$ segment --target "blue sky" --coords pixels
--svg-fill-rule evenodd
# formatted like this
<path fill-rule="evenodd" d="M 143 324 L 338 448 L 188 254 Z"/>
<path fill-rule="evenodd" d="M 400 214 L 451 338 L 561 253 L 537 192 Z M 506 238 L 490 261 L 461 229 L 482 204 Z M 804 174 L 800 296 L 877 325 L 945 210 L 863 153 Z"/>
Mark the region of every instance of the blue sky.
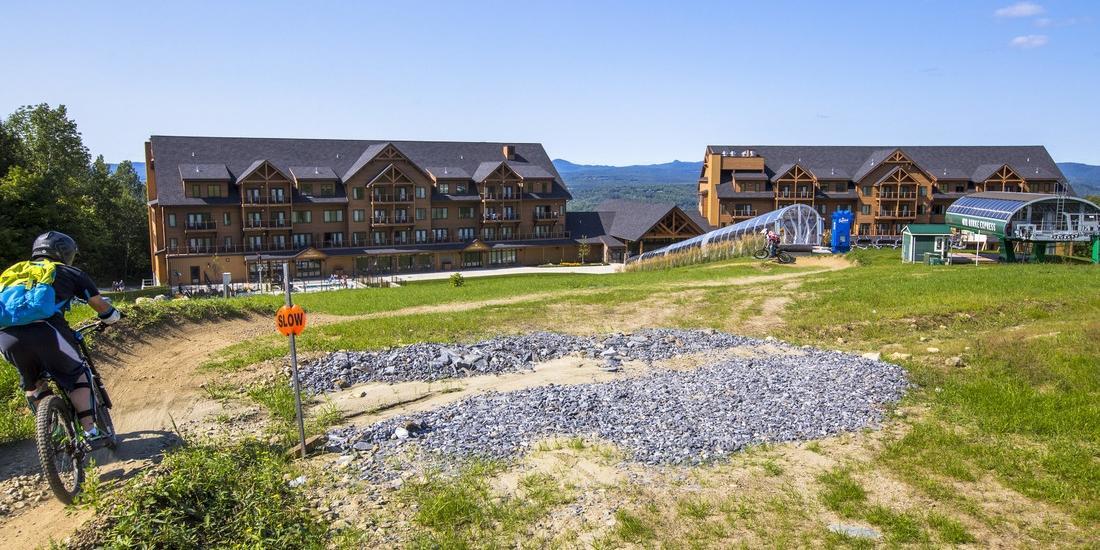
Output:
<path fill-rule="evenodd" d="M 0 114 L 30 103 L 67 104 L 91 150 L 111 161 L 142 158 L 142 143 L 151 134 L 221 135 L 544 142 L 551 156 L 584 163 L 625 164 L 701 159 L 705 144 L 1046 144 L 1057 160 L 1100 164 L 1100 3 L 1088 1 L 658 2 L 543 1 L 477 2 L 112 2 L 2 2 L 4 37 L 0 42 Z"/>

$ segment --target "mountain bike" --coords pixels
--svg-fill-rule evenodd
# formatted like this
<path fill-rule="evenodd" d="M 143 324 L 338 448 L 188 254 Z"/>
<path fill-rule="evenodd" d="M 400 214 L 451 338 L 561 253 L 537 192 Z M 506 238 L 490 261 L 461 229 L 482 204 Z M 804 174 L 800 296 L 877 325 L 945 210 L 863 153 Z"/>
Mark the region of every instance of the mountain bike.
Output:
<path fill-rule="evenodd" d="M 795 262 L 794 256 L 787 252 L 781 249 L 778 249 L 774 258 L 779 264 L 790 264 Z M 766 245 L 754 252 L 753 257 L 759 260 L 765 260 L 771 257 L 771 253 L 768 247 Z"/>
<path fill-rule="evenodd" d="M 85 363 L 86 375 L 91 382 L 92 402 L 95 424 L 100 434 L 91 438 L 85 437 L 83 428 L 76 415 L 76 411 L 67 393 L 61 389 L 48 373 L 42 376 L 54 392 L 32 407 L 35 413 L 35 437 L 38 455 L 42 470 L 55 497 L 64 504 L 71 504 L 81 488 L 85 475 L 84 467 L 92 451 L 105 447 L 113 451 L 117 448 L 118 440 L 109 410 L 112 404 L 101 379 L 91 359 L 85 340 L 87 334 L 100 332 L 108 326 L 99 321 L 81 326 L 74 330 L 80 354 Z"/>

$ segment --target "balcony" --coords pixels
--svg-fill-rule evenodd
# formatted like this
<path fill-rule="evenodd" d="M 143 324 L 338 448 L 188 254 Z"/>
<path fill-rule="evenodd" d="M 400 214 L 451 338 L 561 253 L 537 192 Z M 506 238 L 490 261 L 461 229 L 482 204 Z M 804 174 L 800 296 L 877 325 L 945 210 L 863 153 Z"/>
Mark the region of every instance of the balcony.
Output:
<path fill-rule="evenodd" d="M 736 209 L 725 213 L 732 218 L 748 218 L 755 217 L 759 215 L 757 210 L 753 209 Z"/>
<path fill-rule="evenodd" d="M 215 220 L 203 220 L 199 221 L 188 221 L 184 226 L 185 232 L 193 232 L 216 231 L 217 226 Z"/>
<path fill-rule="evenodd" d="M 259 207 L 273 205 L 288 205 L 290 201 L 287 196 L 272 197 L 266 196 L 254 196 L 244 195 L 242 198 L 242 205 L 247 206 L 255 206 Z"/>
<path fill-rule="evenodd" d="M 288 220 L 272 219 L 267 220 L 259 219 L 245 219 L 243 226 L 246 231 L 251 230 L 290 229 L 291 225 Z"/>
<path fill-rule="evenodd" d="M 809 199 L 813 199 L 815 195 L 813 191 L 804 190 L 802 191 L 776 191 L 776 199 L 787 199 L 792 200 Z"/>
<path fill-rule="evenodd" d="M 917 198 L 917 194 L 914 192 L 882 192 L 877 196 L 881 199 L 911 200 Z"/>
<path fill-rule="evenodd" d="M 535 221 L 550 221 L 557 220 L 561 218 L 561 213 L 548 211 L 535 210 L 533 213 Z"/>
<path fill-rule="evenodd" d="M 373 226 L 390 226 L 411 225 L 414 223 L 412 218 L 408 216 L 374 216 L 371 221 Z"/>
<path fill-rule="evenodd" d="M 373 203 L 409 203 L 413 202 L 413 193 L 399 194 L 376 194 L 371 195 L 371 199 Z"/>
<path fill-rule="evenodd" d="M 504 213 L 502 214 L 490 213 L 483 216 L 483 223 L 519 222 L 519 216 L 514 213 Z"/>
<path fill-rule="evenodd" d="M 883 218 L 887 218 L 908 219 L 916 217 L 916 211 L 898 210 L 880 210 L 876 212 L 876 217 Z"/>
<path fill-rule="evenodd" d="M 486 202 L 491 201 L 510 201 L 519 200 L 519 196 L 516 194 L 508 194 L 496 193 L 483 192 L 481 195 L 482 200 Z"/>

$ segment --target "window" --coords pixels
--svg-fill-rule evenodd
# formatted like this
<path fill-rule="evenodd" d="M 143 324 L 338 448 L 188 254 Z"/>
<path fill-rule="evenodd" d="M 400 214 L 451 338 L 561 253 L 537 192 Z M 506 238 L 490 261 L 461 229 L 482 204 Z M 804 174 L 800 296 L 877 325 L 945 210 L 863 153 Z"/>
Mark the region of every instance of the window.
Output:
<path fill-rule="evenodd" d="M 297 276 L 302 278 L 309 277 L 321 277 L 321 264 L 319 260 L 304 260 L 302 261 L 296 261 L 295 264 Z"/>
<path fill-rule="evenodd" d="M 455 187 L 456 187 L 456 193 L 460 195 L 466 193 L 466 185 L 462 183 L 457 183 Z"/>
<path fill-rule="evenodd" d="M 944 206 L 941 204 L 937 204 L 932 206 L 932 214 L 935 215 L 942 215 L 944 212 Z"/>
<path fill-rule="evenodd" d="M 231 250 L 233 246 L 233 242 L 232 237 L 225 237 L 223 243 L 224 247 L 227 251 Z"/>
<path fill-rule="evenodd" d="M 434 240 L 438 242 L 447 242 L 449 235 L 449 231 L 445 228 L 437 228 L 432 230 L 433 241 Z"/>
<path fill-rule="evenodd" d="M 169 245 L 168 243 L 169 250 L 173 250 L 173 251 L 178 248 L 178 242 L 177 238 L 169 238 Z"/>
<path fill-rule="evenodd" d="M 446 183 L 442 183 L 438 184 L 438 192 L 441 194 L 449 194 L 450 192 L 450 184 Z"/>
<path fill-rule="evenodd" d="M 826 214 L 827 212 L 827 205 L 823 204 L 818 204 L 817 206 L 820 213 L 822 214 Z"/>
<path fill-rule="evenodd" d="M 312 246 L 312 234 L 304 233 L 302 234 L 293 234 L 292 239 L 293 243 L 296 248 L 303 248 L 307 247 Z"/>
<path fill-rule="evenodd" d="M 871 196 L 873 194 L 873 190 L 872 186 L 864 186 L 863 185 L 862 190 L 863 195 L 867 196 Z"/>
<path fill-rule="evenodd" d="M 167 222 L 169 227 L 177 227 L 176 214 L 173 213 L 169 213 L 167 218 Z"/>
<path fill-rule="evenodd" d="M 374 231 L 371 233 L 372 237 L 372 244 L 377 245 L 383 245 L 387 244 L 386 239 L 387 236 L 385 232 L 381 231 Z"/>
<path fill-rule="evenodd" d="M 495 250 L 490 252 L 490 265 L 496 265 L 513 264 L 517 262 L 516 250 L 512 249 L 513 250 Z"/>
<path fill-rule="evenodd" d="M 422 186 L 417 186 L 416 189 L 415 194 L 416 198 L 421 199 L 427 198 L 426 197 L 426 188 Z"/>
<path fill-rule="evenodd" d="M 272 249 L 277 250 L 281 250 L 286 249 L 286 235 L 276 235 L 271 237 L 271 245 Z"/>
<path fill-rule="evenodd" d="M 863 235 L 868 235 L 870 232 L 870 225 L 868 224 L 859 224 L 858 234 Z"/>
<path fill-rule="evenodd" d="M 272 203 L 281 203 L 285 202 L 285 191 L 281 186 L 276 188 L 269 189 L 270 199 Z"/>
<path fill-rule="evenodd" d="M 393 237 L 393 244 L 408 244 L 409 236 L 408 230 L 401 230 L 399 231 L 395 231 Z"/>
<path fill-rule="evenodd" d="M 312 223 L 312 211 L 294 211 L 292 214 L 292 223 Z"/>
<path fill-rule="evenodd" d="M 442 208 L 432 208 L 432 219 L 448 219 L 448 208 L 444 207 Z"/>
<path fill-rule="evenodd" d="M 248 250 L 261 250 L 263 247 L 262 236 L 248 236 L 247 239 Z"/>
<path fill-rule="evenodd" d="M 482 230 L 482 240 L 495 240 L 495 229 L 492 227 L 484 227 Z"/>
<path fill-rule="evenodd" d="M 922 197 L 926 196 L 926 188 L 922 186 L 921 186 L 917 188 L 917 196 Z"/>
<path fill-rule="evenodd" d="M 356 186 L 352 190 L 352 195 L 353 199 L 359 200 L 363 199 L 365 195 L 364 188 Z"/>
<path fill-rule="evenodd" d="M 871 206 L 869 205 L 863 204 L 865 205 L 861 205 L 861 214 L 867 215 L 871 213 Z"/>
<path fill-rule="evenodd" d="M 415 220 L 422 220 L 426 219 L 427 209 L 423 208 L 415 208 Z"/>
<path fill-rule="evenodd" d="M 837 183 L 835 187 L 836 192 L 838 193 L 842 193 L 847 192 L 848 188 L 848 187 L 847 183 Z"/>
<path fill-rule="evenodd" d="M 474 219 L 474 207 L 459 207 L 458 212 L 458 218 L 463 219 Z"/>
<path fill-rule="evenodd" d="M 505 186 L 502 188 L 503 198 L 509 199 L 508 198 L 513 198 L 513 192 L 514 188 L 511 186 Z"/>
<path fill-rule="evenodd" d="M 334 247 L 343 246 L 344 242 L 344 234 L 341 232 L 329 232 L 324 234 L 324 245 Z"/>
<path fill-rule="evenodd" d="M 513 234 L 513 229 L 510 227 L 501 227 L 499 231 L 500 238 L 506 240 L 512 238 Z"/>
<path fill-rule="evenodd" d="M 459 228 L 458 232 L 458 236 L 460 240 L 473 240 L 476 236 L 476 232 L 475 228 L 469 227 L 464 228 Z"/>
<path fill-rule="evenodd" d="M 354 209 L 353 212 L 353 221 L 357 222 L 361 222 L 365 221 L 365 210 L 361 209 Z"/>
<path fill-rule="evenodd" d="M 319 183 L 319 196 L 330 197 L 335 195 L 335 183 Z"/>
<path fill-rule="evenodd" d="M 550 231 L 551 225 L 537 225 L 534 227 L 534 231 L 533 235 L 536 237 L 546 237 L 550 235 Z"/>
<path fill-rule="evenodd" d="M 917 206 L 917 215 L 921 215 L 925 214 L 926 210 L 925 209 L 925 205 L 921 204 Z"/>
<path fill-rule="evenodd" d="M 208 184 L 207 189 L 207 196 L 212 197 L 222 197 L 222 191 L 221 193 L 222 186 L 219 184 Z"/>
<path fill-rule="evenodd" d="M 394 218 L 397 223 L 406 223 L 408 220 L 408 209 L 396 209 L 394 212 Z"/>
<path fill-rule="evenodd" d="M 344 221 L 344 210 L 325 210 L 323 213 L 323 218 L 325 223 L 333 223 L 340 222 Z"/>
<path fill-rule="evenodd" d="M 352 244 L 359 246 L 366 245 L 367 241 L 367 236 L 366 232 L 353 232 L 352 235 Z"/>
<path fill-rule="evenodd" d="M 415 242 L 419 244 L 420 243 L 426 243 L 428 239 L 428 234 L 427 230 L 423 229 L 417 229 L 414 233 Z"/>
<path fill-rule="evenodd" d="M 231 225 L 231 216 L 230 212 L 223 212 L 223 226 L 227 227 Z"/>
<path fill-rule="evenodd" d="M 308 196 L 313 196 L 313 183 L 300 183 L 299 187 L 301 194 Z"/>
<path fill-rule="evenodd" d="M 201 184 L 193 183 L 190 187 L 190 197 L 202 197 L 202 188 Z"/>

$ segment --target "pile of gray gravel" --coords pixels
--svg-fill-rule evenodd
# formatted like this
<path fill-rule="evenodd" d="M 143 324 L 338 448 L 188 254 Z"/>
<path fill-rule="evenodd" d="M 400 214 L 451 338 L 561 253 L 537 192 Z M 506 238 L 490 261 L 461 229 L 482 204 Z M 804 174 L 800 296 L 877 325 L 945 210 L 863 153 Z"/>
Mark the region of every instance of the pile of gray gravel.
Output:
<path fill-rule="evenodd" d="M 698 464 L 718 459 L 752 444 L 814 439 L 876 425 L 881 420 L 885 406 L 900 399 L 908 385 L 904 371 L 896 365 L 842 353 L 804 348 L 797 354 L 780 353 L 741 359 L 724 359 L 691 371 L 658 371 L 639 377 L 586 385 L 548 386 L 476 396 L 417 415 L 396 418 L 364 428 L 342 428 L 328 434 L 329 446 L 349 454 L 365 479 L 382 480 L 393 476 L 392 463 L 411 452 L 443 459 L 479 457 L 505 459 L 519 456 L 539 440 L 552 436 L 595 436 L 619 445 L 635 460 L 649 464 Z"/>
<path fill-rule="evenodd" d="M 333 353 L 303 364 L 300 372 L 303 389 L 316 394 L 335 391 L 351 385 L 368 382 L 387 382 L 430 381 L 488 374 L 499 374 L 533 369 L 537 363 L 574 354 L 600 359 L 606 370 L 615 371 L 626 359 L 652 362 L 690 353 L 716 350 L 758 343 L 757 340 L 710 330 L 649 329 L 630 334 L 613 334 L 597 338 L 541 332 L 495 338 L 472 344 L 422 343 L 376 351 L 343 351 Z"/>

